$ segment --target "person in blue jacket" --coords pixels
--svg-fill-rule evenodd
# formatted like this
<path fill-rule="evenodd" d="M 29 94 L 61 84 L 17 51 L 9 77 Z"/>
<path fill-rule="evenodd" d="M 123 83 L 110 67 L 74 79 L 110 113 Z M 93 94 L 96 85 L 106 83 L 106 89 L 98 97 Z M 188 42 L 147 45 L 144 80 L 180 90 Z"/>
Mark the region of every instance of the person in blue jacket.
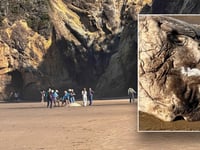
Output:
<path fill-rule="evenodd" d="M 64 96 L 62 98 L 62 106 L 67 105 L 65 104 L 69 104 L 69 94 L 65 89 L 64 94 Z"/>

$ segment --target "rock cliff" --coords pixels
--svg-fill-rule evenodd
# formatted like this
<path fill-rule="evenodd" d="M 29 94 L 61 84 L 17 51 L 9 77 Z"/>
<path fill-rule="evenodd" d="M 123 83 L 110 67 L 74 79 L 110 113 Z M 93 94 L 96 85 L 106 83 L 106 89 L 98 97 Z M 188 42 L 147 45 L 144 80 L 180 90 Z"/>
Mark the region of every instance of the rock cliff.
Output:
<path fill-rule="evenodd" d="M 10 92 L 16 91 L 20 93 L 21 98 L 28 100 L 38 100 L 40 95 L 39 91 L 50 87 L 62 90 L 70 88 L 74 88 L 78 92 L 84 87 L 91 87 L 95 89 L 95 95 L 100 97 L 105 96 L 122 96 L 127 95 L 127 89 L 130 85 L 137 89 L 137 27 L 136 16 L 145 5 L 151 3 L 151 1 L 127 0 L 128 1 L 120 0 L 83 0 L 35 0 L 31 1 L 21 0 L 17 1 L 7 0 L 0 1 L 0 54 L 1 52 L 0 76 L 1 80 L 0 85 L 0 99 L 3 100 L 9 99 Z"/>
<path fill-rule="evenodd" d="M 199 13 L 199 2 L 196 0 L 180 0 L 174 1 L 170 0 L 166 2 L 157 0 L 77 0 L 31 0 L 33 1 L 21 0 L 16 1 L 10 0 L 1 0 L 0 3 L 0 50 L 1 56 L 0 79 L 0 99 L 4 100 L 8 98 L 11 91 L 19 91 L 23 99 L 39 99 L 39 90 L 51 87 L 57 89 L 75 88 L 77 92 L 84 87 L 91 87 L 95 89 L 96 96 L 123 96 L 127 95 L 127 87 L 132 86 L 137 90 L 137 38 L 137 13 Z"/>

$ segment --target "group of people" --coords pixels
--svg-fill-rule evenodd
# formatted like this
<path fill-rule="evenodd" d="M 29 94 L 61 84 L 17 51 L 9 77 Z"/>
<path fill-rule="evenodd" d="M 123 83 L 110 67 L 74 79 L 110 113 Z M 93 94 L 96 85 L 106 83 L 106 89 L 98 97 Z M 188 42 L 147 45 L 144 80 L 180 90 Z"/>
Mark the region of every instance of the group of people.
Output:
<path fill-rule="evenodd" d="M 46 91 L 41 91 L 41 98 L 42 98 L 41 102 L 42 102 L 46 101 L 47 103 L 47 107 L 52 108 L 53 103 L 55 107 L 57 102 L 59 105 L 58 101 L 59 103 L 59 95 L 58 90 L 54 90 L 50 88 Z"/>
<path fill-rule="evenodd" d="M 9 99 L 12 100 L 19 101 L 20 99 L 20 97 L 19 92 L 15 91 L 13 92 L 11 92 L 9 96 Z"/>
<path fill-rule="evenodd" d="M 75 103 L 75 98 L 76 92 L 75 94 L 74 89 L 69 89 L 64 91 L 64 95 L 60 97 L 59 95 L 59 91 L 58 90 L 54 90 L 50 88 L 46 91 L 42 90 L 41 93 L 41 101 L 43 104 L 45 100 L 47 103 L 47 108 L 52 108 L 53 104 L 54 104 L 55 107 L 56 105 L 60 106 L 60 102 L 61 102 L 61 106 L 63 106 L 67 105 L 71 103 Z M 83 106 L 87 106 L 88 104 L 88 99 L 89 101 L 89 105 L 92 105 L 93 98 L 94 92 L 90 87 L 88 93 L 86 89 L 87 88 L 84 88 L 81 93 L 82 94 L 83 102 Z"/>
<path fill-rule="evenodd" d="M 65 95 L 61 98 L 62 104 L 63 105 L 70 104 L 71 103 L 75 103 L 75 95 L 76 95 L 74 91 L 74 89 L 69 89 L 67 92 L 65 89 L 64 94 Z"/>
<path fill-rule="evenodd" d="M 89 105 L 92 105 L 93 98 L 94 92 L 90 87 L 87 95 L 87 91 L 86 88 L 84 88 L 81 93 L 82 95 L 83 102 L 83 106 L 87 106 L 87 101 L 88 103 L 87 97 L 88 95 L 89 101 Z"/>
<path fill-rule="evenodd" d="M 52 105 L 56 106 L 57 103 L 59 107 L 61 101 L 61 106 L 63 106 L 67 105 L 71 103 L 75 103 L 75 95 L 74 89 L 69 89 L 64 91 L 64 95 L 61 97 L 59 96 L 59 92 L 58 90 L 54 90 L 50 88 L 49 89 L 49 90 L 45 92 L 44 90 L 42 91 L 41 92 L 41 102 L 47 101 L 47 108 L 52 108 Z M 83 106 L 92 105 L 94 92 L 90 87 L 88 90 L 88 92 L 86 88 L 82 88 L 84 89 L 81 91 L 83 103 Z M 134 103 L 134 96 L 136 93 L 136 92 L 133 88 L 129 88 L 128 90 L 129 100 L 130 104 L 133 100 Z M 89 100 L 89 105 L 88 103 Z"/>

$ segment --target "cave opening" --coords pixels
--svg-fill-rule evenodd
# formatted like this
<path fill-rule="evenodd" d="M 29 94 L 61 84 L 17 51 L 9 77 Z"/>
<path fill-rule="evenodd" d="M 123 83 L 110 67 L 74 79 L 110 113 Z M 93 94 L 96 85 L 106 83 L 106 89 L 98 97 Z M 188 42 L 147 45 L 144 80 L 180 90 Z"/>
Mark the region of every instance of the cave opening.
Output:
<path fill-rule="evenodd" d="M 17 92 L 20 92 L 21 93 L 23 86 L 23 78 L 21 72 L 17 70 L 15 70 L 9 73 L 9 74 L 11 77 L 11 84 L 10 85 L 13 90 Z"/>

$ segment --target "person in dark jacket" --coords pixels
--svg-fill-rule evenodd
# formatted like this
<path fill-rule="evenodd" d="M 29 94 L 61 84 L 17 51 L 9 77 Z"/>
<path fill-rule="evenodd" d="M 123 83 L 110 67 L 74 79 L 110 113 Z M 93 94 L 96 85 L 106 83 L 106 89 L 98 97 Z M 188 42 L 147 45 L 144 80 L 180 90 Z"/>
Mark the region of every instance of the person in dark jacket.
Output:
<path fill-rule="evenodd" d="M 89 105 L 92 105 L 93 98 L 94 92 L 90 87 L 89 90 L 89 94 L 88 92 L 89 101 Z"/>

